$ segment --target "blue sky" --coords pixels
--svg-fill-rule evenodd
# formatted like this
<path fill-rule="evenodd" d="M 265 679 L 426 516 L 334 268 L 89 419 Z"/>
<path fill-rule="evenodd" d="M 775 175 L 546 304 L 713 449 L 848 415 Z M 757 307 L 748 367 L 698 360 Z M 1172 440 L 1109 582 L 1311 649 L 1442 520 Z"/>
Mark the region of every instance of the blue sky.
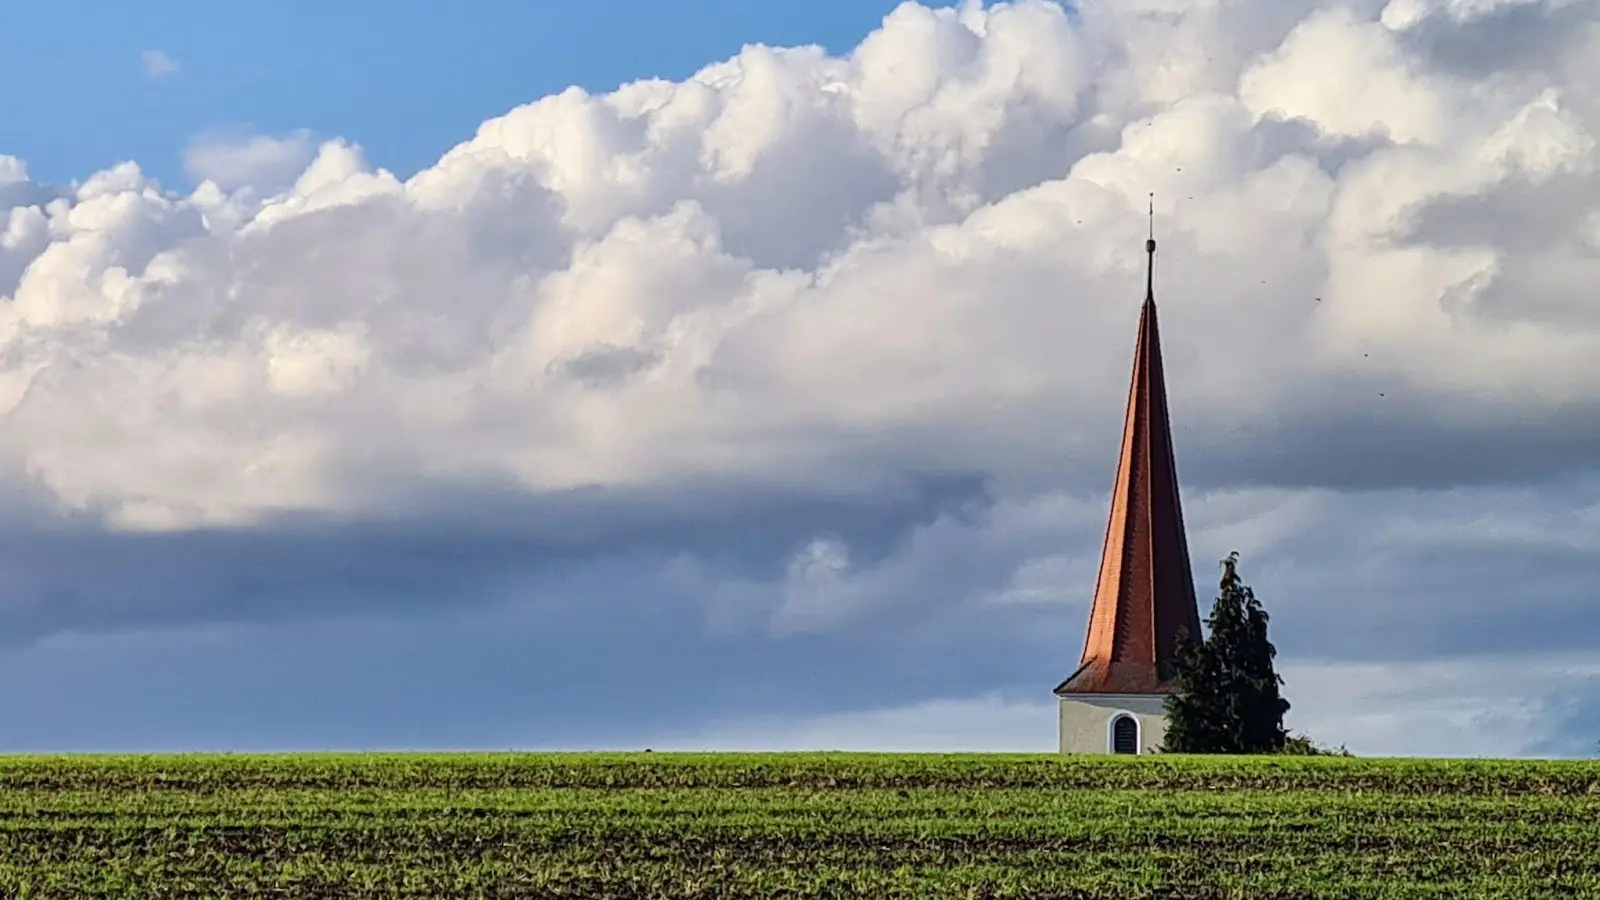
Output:
<path fill-rule="evenodd" d="M 38 178 L 62 182 L 122 160 L 136 160 L 154 176 L 182 185 L 181 150 L 197 132 L 245 127 L 274 134 L 303 128 L 360 142 L 374 163 L 406 175 L 430 163 L 491 115 L 573 84 L 598 92 L 641 77 L 683 78 L 711 60 L 728 58 L 745 43 L 810 44 L 843 51 L 858 42 L 896 4 L 889 2 L 748 3 L 734 0 L 542 0 L 538 3 L 491 0 L 452 5 L 417 0 L 219 4 L 197 0 L 110 4 L 79 0 L 21 0 L 0 5 L 0 148 L 29 160 Z M 147 78 L 141 57 L 148 51 L 163 53 L 180 67 L 168 77 Z"/>
<path fill-rule="evenodd" d="M 1122 2 L 989 4 L 672 2 L 92 4 L 0 2 L 0 680 L 0 751 L 587 747 L 1050 750 L 1056 737 L 1050 689 L 1077 665 L 1096 574 L 1142 289 L 1147 198 L 1156 195 L 1162 332 L 1189 541 L 1204 605 L 1228 551 L 1270 611 L 1294 727 L 1364 754 L 1573 755 L 1593 752 L 1600 699 L 1600 327 L 1589 288 L 1600 276 L 1600 16 L 1594 2 L 1473 6 L 1261 0 L 1157 10 Z"/>

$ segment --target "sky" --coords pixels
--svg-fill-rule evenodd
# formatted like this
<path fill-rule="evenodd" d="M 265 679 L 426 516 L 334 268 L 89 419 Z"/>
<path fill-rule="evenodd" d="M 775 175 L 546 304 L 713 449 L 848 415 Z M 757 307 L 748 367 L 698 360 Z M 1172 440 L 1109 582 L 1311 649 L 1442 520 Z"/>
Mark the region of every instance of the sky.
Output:
<path fill-rule="evenodd" d="M 1000 3 L 484 2 L 469 16 L 424 3 L 107 4 L 0 3 L 0 678 L 0 751 L 607 748 L 1049 750 L 1056 742 L 1052 688 L 1077 665 L 1094 584 L 1142 291 L 1146 203 L 1154 196 L 1162 334 L 1190 546 L 1204 610 L 1229 551 L 1269 611 L 1293 729 L 1364 755 L 1589 756 L 1600 751 L 1600 223 L 1600 3 L 1595 0 L 1140 0 Z"/>
<path fill-rule="evenodd" d="M 642 78 L 683 80 L 713 61 L 733 57 L 745 44 L 818 45 L 846 53 L 896 5 L 884 0 L 811 0 L 805 3 L 753 3 L 737 0 L 474 0 L 469 9 L 423 0 L 296 0 L 221 4 L 204 0 L 149 0 L 135 4 L 108 4 L 94 0 L 4 0 L 0 13 L 0 148 L 27 160 L 36 178 L 69 182 L 128 159 L 172 189 L 193 188 L 182 167 L 183 149 L 199 135 L 292 134 L 303 130 L 360 143 L 371 163 L 406 177 L 429 165 L 488 119 L 574 84 L 599 93 Z"/>

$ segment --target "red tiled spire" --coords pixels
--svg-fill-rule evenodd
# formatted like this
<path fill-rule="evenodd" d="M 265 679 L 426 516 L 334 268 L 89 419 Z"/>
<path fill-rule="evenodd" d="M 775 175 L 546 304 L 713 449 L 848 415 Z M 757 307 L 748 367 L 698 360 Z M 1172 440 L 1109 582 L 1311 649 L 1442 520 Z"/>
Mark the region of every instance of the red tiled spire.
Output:
<path fill-rule="evenodd" d="M 1154 236 L 1148 240 L 1147 294 L 1141 312 L 1124 431 L 1097 586 L 1081 666 L 1055 690 L 1057 694 L 1106 693 L 1170 693 L 1171 669 L 1180 630 L 1200 639 L 1200 621 L 1183 522 L 1166 395 L 1153 284 Z"/>

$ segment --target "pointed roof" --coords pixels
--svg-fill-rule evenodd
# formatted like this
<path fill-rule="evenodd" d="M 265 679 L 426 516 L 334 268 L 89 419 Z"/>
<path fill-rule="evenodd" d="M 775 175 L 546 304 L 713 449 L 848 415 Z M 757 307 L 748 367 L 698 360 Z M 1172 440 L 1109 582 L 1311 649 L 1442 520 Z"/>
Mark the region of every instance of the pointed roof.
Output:
<path fill-rule="evenodd" d="M 1154 236 L 1147 241 L 1147 292 L 1140 317 L 1126 418 L 1100 569 L 1081 666 L 1055 690 L 1057 694 L 1150 694 L 1171 692 L 1171 670 L 1180 630 L 1200 638 L 1200 620 L 1183 522 L 1169 418 L 1153 284 Z"/>

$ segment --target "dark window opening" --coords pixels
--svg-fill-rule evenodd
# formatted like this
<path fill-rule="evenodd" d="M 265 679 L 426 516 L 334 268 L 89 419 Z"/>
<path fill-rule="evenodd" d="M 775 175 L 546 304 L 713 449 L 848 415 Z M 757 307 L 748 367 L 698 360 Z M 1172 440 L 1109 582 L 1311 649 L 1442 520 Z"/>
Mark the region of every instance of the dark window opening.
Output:
<path fill-rule="evenodd" d="M 1137 723 L 1133 717 L 1126 715 L 1120 715 L 1114 721 L 1112 727 L 1112 751 L 1117 754 L 1136 754 L 1138 750 L 1137 744 L 1138 730 Z"/>

